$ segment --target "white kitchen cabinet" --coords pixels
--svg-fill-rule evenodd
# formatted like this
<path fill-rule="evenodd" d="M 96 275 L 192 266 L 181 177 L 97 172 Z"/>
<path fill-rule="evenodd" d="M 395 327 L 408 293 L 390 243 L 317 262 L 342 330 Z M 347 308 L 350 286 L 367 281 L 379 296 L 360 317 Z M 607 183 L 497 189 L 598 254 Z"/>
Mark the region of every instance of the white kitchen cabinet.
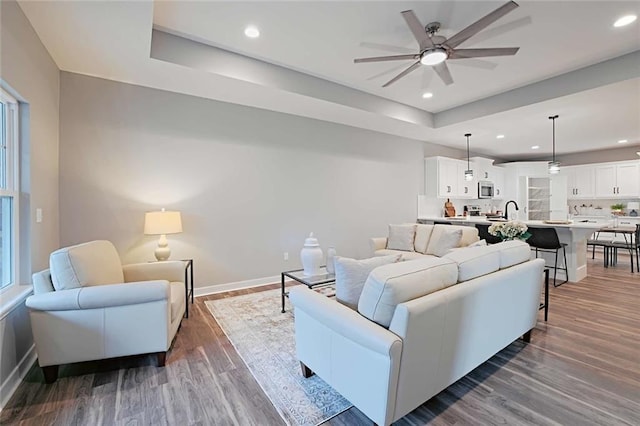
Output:
<path fill-rule="evenodd" d="M 494 185 L 494 199 L 504 199 L 505 188 L 505 173 L 503 169 L 499 167 L 493 166 L 490 176 L 492 181 Z"/>
<path fill-rule="evenodd" d="M 567 195 L 568 199 L 584 199 L 593 198 L 595 195 L 595 172 L 593 166 L 571 166 L 561 168 L 561 174 L 567 176 L 568 191 Z"/>
<path fill-rule="evenodd" d="M 640 196 L 640 164 L 636 161 L 630 162 L 608 163 L 595 166 L 595 197 L 615 199 L 616 198 L 621 198 L 636 197 Z"/>
<path fill-rule="evenodd" d="M 464 161 L 442 157 L 430 157 L 425 159 L 425 195 L 433 197 L 459 199 L 474 198 L 478 195 L 473 191 L 475 181 L 466 181 L 464 178 L 464 172 L 467 168 L 467 163 Z"/>

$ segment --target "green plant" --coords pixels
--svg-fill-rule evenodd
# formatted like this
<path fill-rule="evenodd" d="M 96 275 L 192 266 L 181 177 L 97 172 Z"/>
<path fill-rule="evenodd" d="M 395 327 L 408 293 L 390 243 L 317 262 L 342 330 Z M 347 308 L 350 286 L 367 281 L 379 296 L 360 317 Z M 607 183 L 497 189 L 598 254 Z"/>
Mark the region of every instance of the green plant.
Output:
<path fill-rule="evenodd" d="M 625 207 L 626 206 L 622 203 L 617 203 L 610 206 L 611 210 L 623 210 Z"/>

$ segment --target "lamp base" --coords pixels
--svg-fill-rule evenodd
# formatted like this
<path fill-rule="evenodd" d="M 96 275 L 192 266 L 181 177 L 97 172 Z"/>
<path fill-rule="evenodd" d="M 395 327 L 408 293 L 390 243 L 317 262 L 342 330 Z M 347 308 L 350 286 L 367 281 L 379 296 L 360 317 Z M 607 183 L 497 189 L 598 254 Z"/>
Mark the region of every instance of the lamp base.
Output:
<path fill-rule="evenodd" d="M 155 258 L 156 256 L 157 261 L 165 261 L 169 259 L 171 253 L 166 236 L 164 234 L 159 237 L 158 244 L 154 252 Z"/>

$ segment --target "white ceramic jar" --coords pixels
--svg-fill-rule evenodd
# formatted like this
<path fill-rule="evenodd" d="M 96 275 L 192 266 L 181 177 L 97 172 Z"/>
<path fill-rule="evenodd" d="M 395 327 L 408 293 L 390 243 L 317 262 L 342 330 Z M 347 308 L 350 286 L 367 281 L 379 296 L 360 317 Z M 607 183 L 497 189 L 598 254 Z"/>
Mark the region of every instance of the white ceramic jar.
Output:
<path fill-rule="evenodd" d="M 326 269 L 328 274 L 335 274 L 334 262 L 334 258 L 336 254 L 336 252 L 335 247 L 330 246 L 332 247 L 328 247 L 327 251 L 326 262 Z"/>
<path fill-rule="evenodd" d="M 300 255 L 303 268 L 303 274 L 306 276 L 320 275 L 320 268 L 323 258 L 323 253 L 318 243 L 318 239 L 314 237 L 313 232 L 305 239 L 305 243 Z"/>

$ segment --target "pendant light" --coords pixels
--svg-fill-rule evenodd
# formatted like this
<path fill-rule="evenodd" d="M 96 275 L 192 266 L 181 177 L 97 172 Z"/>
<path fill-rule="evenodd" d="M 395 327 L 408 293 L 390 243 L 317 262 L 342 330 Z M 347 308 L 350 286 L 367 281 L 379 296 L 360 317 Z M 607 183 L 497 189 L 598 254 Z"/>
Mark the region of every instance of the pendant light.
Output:
<path fill-rule="evenodd" d="M 551 116 L 547 117 L 551 120 L 552 120 L 553 126 L 553 138 L 552 140 L 553 142 L 552 161 L 548 163 L 548 172 L 551 174 L 555 174 L 559 173 L 560 169 L 560 163 L 556 161 L 555 156 L 555 120 L 560 116 L 556 115 L 553 115 L 555 116 Z"/>
<path fill-rule="evenodd" d="M 469 140 L 470 135 L 472 134 L 468 133 L 464 135 L 466 137 L 467 147 L 467 170 L 465 170 L 464 175 L 466 181 L 470 181 L 473 180 L 473 170 L 470 169 Z"/>

